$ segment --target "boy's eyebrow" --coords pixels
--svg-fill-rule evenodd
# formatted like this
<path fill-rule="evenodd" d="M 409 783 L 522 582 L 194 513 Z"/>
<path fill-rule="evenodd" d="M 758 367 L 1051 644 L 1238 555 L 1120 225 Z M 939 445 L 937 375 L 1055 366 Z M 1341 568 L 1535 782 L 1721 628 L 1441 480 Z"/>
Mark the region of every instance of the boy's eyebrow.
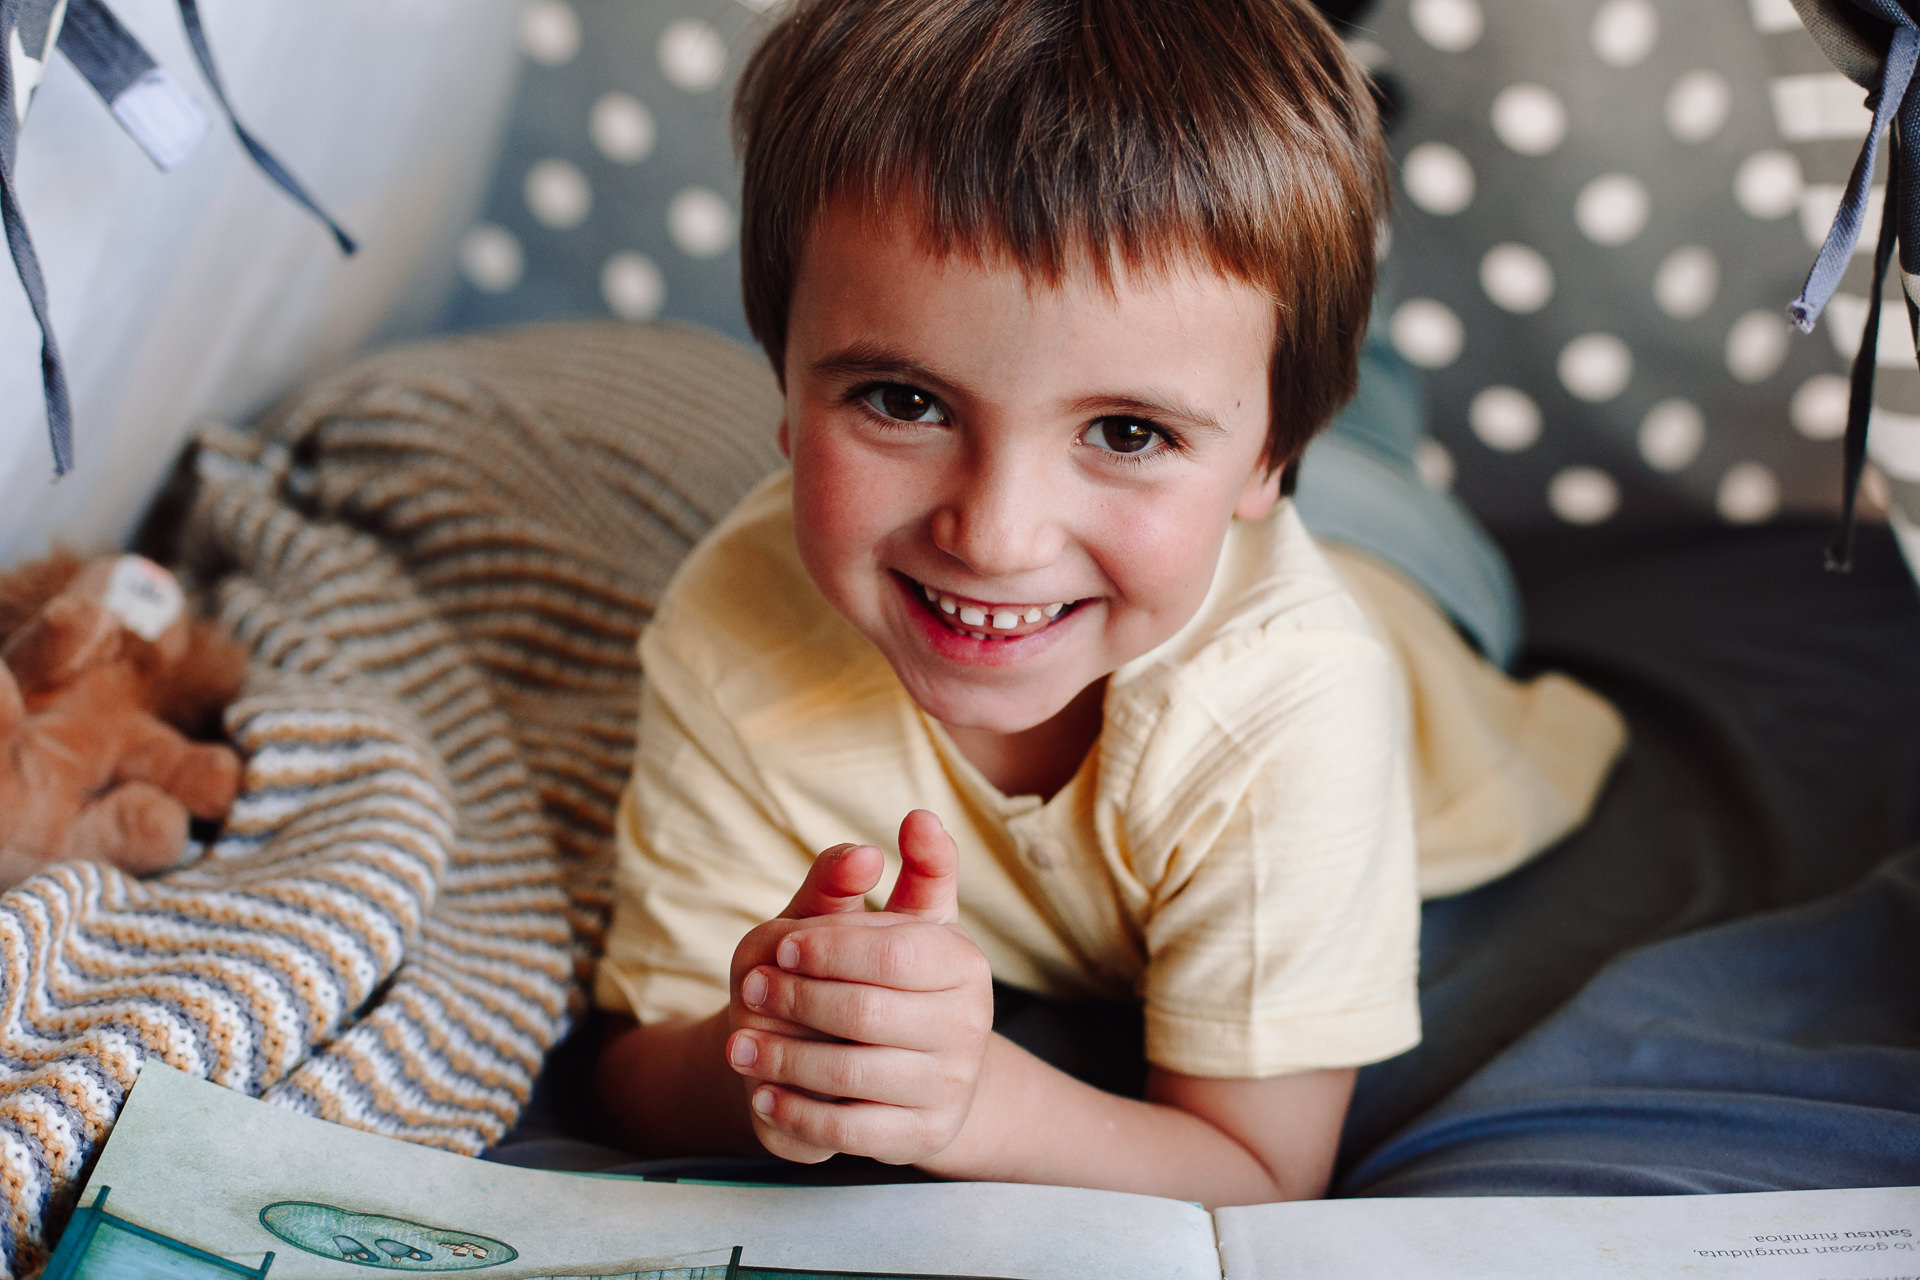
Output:
<path fill-rule="evenodd" d="M 939 391 L 951 385 L 935 371 L 909 358 L 875 344 L 861 343 L 827 354 L 809 365 L 814 374 L 830 378 L 886 377 L 901 378 Z M 1213 434 L 1231 434 L 1218 415 L 1177 397 L 1136 392 L 1112 392 L 1082 396 L 1067 407 L 1074 413 L 1099 413 L 1107 415 L 1135 415 L 1156 420 L 1171 419 Z"/>
<path fill-rule="evenodd" d="M 840 378 L 884 375 L 944 386 L 947 381 L 934 371 L 898 353 L 872 343 L 858 343 L 812 361 L 810 368 L 817 375 Z"/>
<path fill-rule="evenodd" d="M 1112 416 L 1136 415 L 1156 421 L 1175 420 L 1187 426 L 1220 435 L 1230 434 L 1229 430 L 1216 414 L 1174 397 L 1119 392 L 1082 397 L 1069 407 L 1077 413 L 1099 413 Z"/>

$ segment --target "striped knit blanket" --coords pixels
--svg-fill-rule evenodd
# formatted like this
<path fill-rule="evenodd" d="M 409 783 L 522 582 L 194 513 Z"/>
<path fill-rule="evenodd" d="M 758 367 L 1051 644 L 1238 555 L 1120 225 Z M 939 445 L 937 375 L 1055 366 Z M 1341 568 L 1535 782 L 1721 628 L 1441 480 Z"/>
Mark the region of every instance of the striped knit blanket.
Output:
<path fill-rule="evenodd" d="M 226 723 L 247 764 L 243 796 L 200 861 L 145 882 L 93 864 L 59 865 L 0 897 L 0 1181 L 0 1265 L 10 1277 L 38 1269 L 141 1063 L 149 1057 L 298 1111 L 454 1151 L 474 1153 L 502 1135 L 526 1100 L 533 1076 L 579 1006 L 610 902 L 608 830 L 631 750 L 636 633 L 686 547 L 778 460 L 771 435 L 779 398 L 758 356 L 689 329 L 576 324 L 437 343 L 381 354 L 307 389 L 250 436 L 214 429 L 201 438 L 172 560 L 254 654 L 250 678 Z"/>

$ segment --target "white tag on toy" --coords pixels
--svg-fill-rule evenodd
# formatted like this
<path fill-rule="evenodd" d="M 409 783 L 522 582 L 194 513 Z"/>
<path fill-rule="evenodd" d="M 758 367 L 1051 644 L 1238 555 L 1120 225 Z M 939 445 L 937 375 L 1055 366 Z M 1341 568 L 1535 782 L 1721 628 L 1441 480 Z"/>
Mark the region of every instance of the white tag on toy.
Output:
<path fill-rule="evenodd" d="M 144 557 L 124 556 L 117 561 L 112 569 L 104 600 L 105 605 L 127 628 L 149 642 L 155 642 L 180 615 L 184 606 L 183 592 L 171 573 Z"/>

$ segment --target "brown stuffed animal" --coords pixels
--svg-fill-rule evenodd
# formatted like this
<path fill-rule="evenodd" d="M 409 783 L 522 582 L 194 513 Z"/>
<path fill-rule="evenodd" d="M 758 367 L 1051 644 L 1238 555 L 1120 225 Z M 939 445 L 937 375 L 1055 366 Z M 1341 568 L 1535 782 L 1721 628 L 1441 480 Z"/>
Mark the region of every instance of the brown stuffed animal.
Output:
<path fill-rule="evenodd" d="M 224 817 L 237 793 L 242 765 L 231 747 L 188 741 L 180 728 L 198 729 L 236 694 L 245 671 L 246 653 L 208 621 L 190 619 L 179 585 L 167 570 L 139 556 L 111 556 L 90 560 L 64 552 L 0 575 L 0 834 L 0 888 L 10 886 L 50 861 L 86 858 L 144 874 L 176 865 L 187 837 L 189 817 Z"/>

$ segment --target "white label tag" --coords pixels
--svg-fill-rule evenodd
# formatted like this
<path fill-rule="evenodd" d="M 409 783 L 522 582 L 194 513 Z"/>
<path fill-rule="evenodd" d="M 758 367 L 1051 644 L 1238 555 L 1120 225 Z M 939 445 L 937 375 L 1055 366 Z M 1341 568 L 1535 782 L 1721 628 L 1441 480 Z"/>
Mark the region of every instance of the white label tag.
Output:
<path fill-rule="evenodd" d="M 201 107 L 163 69 L 155 68 L 142 75 L 118 95 L 111 104 L 113 114 L 161 170 L 169 170 L 191 154 L 209 131 L 209 119 Z"/>
<path fill-rule="evenodd" d="M 154 562 L 138 556 L 124 556 L 117 561 L 112 571 L 104 600 L 105 605 L 125 626 L 149 642 L 155 642 L 181 614 L 184 607 L 183 593 L 172 575 Z"/>
<path fill-rule="evenodd" d="M 24 126 L 28 106 L 35 88 L 41 79 L 45 63 L 25 50 L 17 29 L 7 31 L 7 55 L 10 65 L 10 73 L 15 100 L 16 127 Z"/>
<path fill-rule="evenodd" d="M 7 45 L 4 54 L 8 60 L 13 80 L 13 90 L 17 125 L 23 127 L 31 100 L 53 54 L 65 19 L 67 0 L 55 0 L 48 11 L 44 29 L 33 35 L 34 47 L 28 48 L 22 35 L 22 26 L 27 15 L 16 13 L 22 24 L 6 31 Z"/>

